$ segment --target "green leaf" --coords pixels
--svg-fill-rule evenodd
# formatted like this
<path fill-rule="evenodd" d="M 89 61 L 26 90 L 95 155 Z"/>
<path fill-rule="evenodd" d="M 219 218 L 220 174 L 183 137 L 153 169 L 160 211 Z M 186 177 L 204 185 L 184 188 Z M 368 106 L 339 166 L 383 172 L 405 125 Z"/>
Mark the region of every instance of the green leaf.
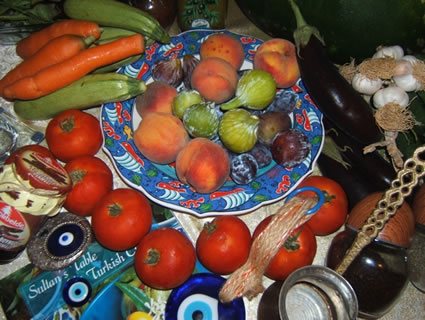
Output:
<path fill-rule="evenodd" d="M 139 185 L 141 185 L 142 181 L 142 177 L 136 174 L 134 174 L 133 176 L 132 174 L 131 180 L 134 184 Z"/>
<path fill-rule="evenodd" d="M 18 291 L 19 286 L 26 283 L 34 277 L 35 270 L 33 264 L 28 264 L 23 267 L 17 271 L 11 274 L 0 281 L 0 291 L 2 294 L 0 297 L 0 303 L 3 307 L 6 312 L 12 312 L 18 305 L 20 298 Z"/>
<path fill-rule="evenodd" d="M 317 145 L 315 144 L 319 144 L 322 140 L 322 136 L 318 135 L 317 135 L 313 137 L 312 140 L 312 144 Z"/>
<path fill-rule="evenodd" d="M 131 285 L 125 283 L 121 283 L 117 282 L 114 284 L 126 295 L 132 300 L 138 310 L 145 312 L 149 312 L 150 311 L 146 304 L 150 305 L 151 300 L 150 299 L 142 290 Z"/>
<path fill-rule="evenodd" d="M 124 283 L 128 283 L 135 279 L 137 276 L 136 272 L 134 268 L 135 267 L 131 267 L 124 273 L 123 273 L 119 280 L 119 282 Z"/>
<path fill-rule="evenodd" d="M 106 138 L 105 141 L 105 145 L 111 147 L 111 149 L 114 145 L 114 140 L 110 138 Z"/>
<path fill-rule="evenodd" d="M 55 4 L 51 3 L 53 4 L 39 4 L 35 6 L 31 9 L 21 12 L 29 17 L 29 22 L 34 24 L 41 23 L 51 23 L 53 22 L 55 17 L 60 14 L 60 11 Z"/>
<path fill-rule="evenodd" d="M 209 211 L 210 210 L 212 206 L 211 203 L 205 203 L 200 206 L 200 210 L 204 211 L 205 212 Z"/>
<path fill-rule="evenodd" d="M 155 220 L 157 223 L 165 221 L 173 217 L 174 217 L 170 209 L 157 204 L 151 201 L 150 202 L 152 209 L 153 215 L 155 218 Z"/>
<path fill-rule="evenodd" d="M 47 1 L 35 0 L 29 1 L 31 0 L 0 0 L 0 20 L 11 23 L 7 26 L 19 26 L 33 24 L 46 24 L 55 22 L 57 17 L 62 13 L 58 5 L 58 0 Z"/>
<path fill-rule="evenodd" d="M 258 194 L 254 197 L 254 201 L 258 202 L 262 202 L 268 200 L 269 198 L 265 195 Z"/>
<path fill-rule="evenodd" d="M 23 10 L 28 9 L 32 7 L 32 2 L 29 0 L 4 0 L 0 1 L 0 7 L 5 8 L 11 9 L 14 8 L 18 8 Z"/>
<path fill-rule="evenodd" d="M 255 190 L 259 190 L 261 188 L 261 184 L 259 182 L 255 181 L 254 180 L 251 184 L 251 187 Z"/>
<path fill-rule="evenodd" d="M 411 157 L 415 150 L 419 147 L 425 144 L 425 91 L 420 91 L 415 93 L 410 93 L 409 96 L 411 100 L 410 109 L 413 113 L 418 124 L 411 130 L 399 134 L 396 141 L 397 145 L 399 149 L 403 154 L 405 159 Z"/>
<path fill-rule="evenodd" d="M 152 169 L 147 171 L 147 176 L 150 177 L 156 177 L 158 174 L 156 169 Z"/>

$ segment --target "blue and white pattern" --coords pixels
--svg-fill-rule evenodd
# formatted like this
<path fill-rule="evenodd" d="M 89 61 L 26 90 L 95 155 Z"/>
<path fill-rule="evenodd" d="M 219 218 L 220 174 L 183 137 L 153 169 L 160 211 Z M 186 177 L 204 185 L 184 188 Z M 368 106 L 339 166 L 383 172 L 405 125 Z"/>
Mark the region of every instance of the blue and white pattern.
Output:
<path fill-rule="evenodd" d="M 139 152 L 132 139 L 132 134 L 141 120 L 134 106 L 134 98 L 118 103 L 110 103 L 103 105 L 101 113 L 101 121 L 104 137 L 104 151 L 110 156 L 123 180 L 132 187 L 143 192 L 150 200 L 170 209 L 191 214 L 202 217 L 222 215 L 230 215 L 247 213 L 267 204 L 273 203 L 286 197 L 290 192 L 294 190 L 301 180 L 312 172 L 323 145 L 324 130 L 321 113 L 311 100 L 301 80 L 289 90 L 294 91 L 299 97 L 300 103 L 291 116 L 293 120 L 293 127 L 302 130 L 308 137 L 312 145 L 311 152 L 304 162 L 293 168 L 285 168 L 278 165 L 274 162 L 266 168 L 261 169 L 253 182 L 247 185 L 237 185 L 229 179 L 219 190 L 210 194 L 200 194 L 188 185 L 181 183 L 177 177 L 173 164 L 163 165 L 152 163 Z M 240 40 L 246 53 L 243 69 L 252 68 L 252 62 L 257 48 L 261 45 L 262 41 L 254 37 L 232 33 L 226 30 L 217 30 L 201 29 L 188 31 L 172 38 L 171 44 L 163 45 L 155 43 L 146 49 L 142 59 L 118 71 L 147 82 L 151 81 L 151 67 L 159 60 L 175 57 L 181 58 L 187 54 L 198 55 L 201 43 L 209 36 L 214 33 L 225 33 L 233 36 Z"/>

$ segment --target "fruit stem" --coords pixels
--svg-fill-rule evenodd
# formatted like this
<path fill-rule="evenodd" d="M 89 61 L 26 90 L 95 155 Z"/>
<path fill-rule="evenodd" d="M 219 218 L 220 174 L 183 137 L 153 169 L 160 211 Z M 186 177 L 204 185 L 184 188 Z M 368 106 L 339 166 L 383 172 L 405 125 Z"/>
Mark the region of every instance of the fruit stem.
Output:
<path fill-rule="evenodd" d="M 72 131 L 74 129 L 75 125 L 74 119 L 74 115 L 70 115 L 72 116 L 61 121 L 59 125 L 62 131 L 66 133 L 68 133 Z"/>
<path fill-rule="evenodd" d="M 145 260 L 144 259 L 144 263 L 149 265 L 152 266 L 156 265 L 159 262 L 160 258 L 160 252 L 156 249 L 148 249 L 147 256 Z"/>
<path fill-rule="evenodd" d="M 323 192 L 324 196 L 324 203 L 329 203 L 336 198 L 336 196 L 331 194 L 324 190 L 320 190 Z"/>
<path fill-rule="evenodd" d="M 84 177 L 87 173 L 87 170 L 75 169 L 77 170 L 73 170 L 69 175 L 70 176 L 72 181 L 74 185 L 82 181 Z"/>
<path fill-rule="evenodd" d="M 295 251 L 299 249 L 300 247 L 300 245 L 297 240 L 301 234 L 302 230 L 301 228 L 295 235 L 291 235 L 288 237 L 284 243 L 284 248 L 288 251 Z"/>
<path fill-rule="evenodd" d="M 122 208 L 119 204 L 115 203 L 113 203 L 106 208 L 108 208 L 108 212 L 109 216 L 115 217 L 120 216 L 121 212 L 122 212 Z"/>
<path fill-rule="evenodd" d="M 307 25 L 307 23 L 304 19 L 299 8 L 296 4 L 294 0 L 288 0 L 288 1 L 291 6 L 295 16 L 297 24 L 297 28 L 303 27 Z"/>
<path fill-rule="evenodd" d="M 207 237 L 209 238 L 213 232 L 217 229 L 217 226 L 215 221 L 211 221 L 213 222 L 206 222 L 204 226 L 205 229 L 207 233 Z"/>
<path fill-rule="evenodd" d="M 234 109 L 239 107 L 243 104 L 242 103 L 239 97 L 236 97 L 234 98 L 228 102 L 223 104 L 220 106 L 221 110 L 227 111 L 228 110 Z"/>
<path fill-rule="evenodd" d="M 317 28 L 308 24 L 305 20 L 299 8 L 295 2 L 295 0 L 287 0 L 291 6 L 295 16 L 297 24 L 297 28 L 294 32 L 294 38 L 297 48 L 304 47 L 308 44 L 311 36 L 314 35 L 324 46 L 324 41 L 319 32 Z"/>

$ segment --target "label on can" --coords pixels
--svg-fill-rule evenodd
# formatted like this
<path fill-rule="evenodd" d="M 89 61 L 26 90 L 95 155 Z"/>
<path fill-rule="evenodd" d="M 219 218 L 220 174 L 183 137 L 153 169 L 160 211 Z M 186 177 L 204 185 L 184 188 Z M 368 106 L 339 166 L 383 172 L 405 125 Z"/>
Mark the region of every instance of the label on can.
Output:
<path fill-rule="evenodd" d="M 192 28 L 200 28 L 223 29 L 225 26 L 225 21 L 227 13 L 228 0 L 178 0 L 178 11 L 177 18 L 179 26 L 182 31 Z"/>
<path fill-rule="evenodd" d="M 48 217 L 56 215 L 62 207 L 68 193 L 72 187 L 72 181 L 66 170 L 56 159 L 48 149 L 39 145 L 29 145 L 20 148 L 11 154 L 7 159 L 4 165 L 0 167 L 0 263 L 11 261 L 16 255 L 12 254 L 23 250 L 30 239 L 31 235 L 36 232 Z"/>
<path fill-rule="evenodd" d="M 31 233 L 30 228 L 23 215 L 17 210 L 13 207 L 6 203 L 0 200 L 0 249 L 8 250 L 13 250 L 20 247 L 24 246 L 29 240 Z"/>

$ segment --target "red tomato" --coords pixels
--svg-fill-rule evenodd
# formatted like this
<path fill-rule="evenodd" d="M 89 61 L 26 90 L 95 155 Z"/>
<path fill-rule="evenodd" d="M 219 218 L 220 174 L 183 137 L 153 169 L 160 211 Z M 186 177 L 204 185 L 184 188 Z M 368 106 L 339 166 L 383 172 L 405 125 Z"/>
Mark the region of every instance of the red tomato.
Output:
<path fill-rule="evenodd" d="M 137 247 L 134 259 L 134 263 L 135 269 L 140 279 L 147 285 L 157 289 L 166 290 L 174 288 L 185 282 L 193 272 L 196 264 L 196 252 L 190 240 L 182 233 L 173 228 L 163 227 L 152 231 L 143 238 Z"/>
<path fill-rule="evenodd" d="M 266 270 L 265 275 L 271 279 L 276 280 L 285 280 L 292 272 L 301 267 L 309 265 L 313 262 L 317 249 L 317 242 L 315 236 L 310 228 L 305 224 L 293 231 L 270 262 Z M 272 219 L 273 215 L 271 215 L 261 221 L 254 231 L 253 238 L 254 239 L 265 229 Z"/>
<path fill-rule="evenodd" d="M 51 152 L 45 147 L 38 145 L 27 145 L 16 150 L 6 159 L 5 164 L 14 164 L 17 174 L 23 179 L 29 182 L 33 187 L 48 190 L 56 190 L 63 194 L 68 193 L 72 187 L 72 183 L 70 177 L 63 166 L 59 163 Z"/>
<path fill-rule="evenodd" d="M 220 216 L 209 222 L 205 223 L 198 237 L 196 244 L 196 249 L 199 260 L 206 268 L 215 273 L 225 275 L 233 272 L 245 263 L 248 257 L 252 240 L 250 231 L 246 224 L 239 218 L 235 216 Z"/>
<path fill-rule="evenodd" d="M 324 203 L 322 206 L 307 223 L 315 235 L 328 235 L 336 231 L 345 223 L 348 213 L 348 201 L 347 196 L 343 188 L 335 181 L 329 178 L 321 176 L 309 176 L 302 181 L 298 187 L 306 186 L 310 186 L 318 188 L 324 193 L 325 199 Z M 314 195 L 314 192 L 304 192 L 299 195 Z"/>
<path fill-rule="evenodd" d="M 100 127 L 99 120 L 91 114 L 78 110 L 66 110 L 53 118 L 48 124 L 46 128 L 46 141 L 49 148 L 56 158 L 64 162 L 67 162 L 72 159 L 86 155 L 95 155 L 99 150 L 103 142 L 102 132 Z"/>
<path fill-rule="evenodd" d="M 68 193 L 64 206 L 68 211 L 80 216 L 89 216 L 99 200 L 106 194 L 113 189 L 113 176 L 111 171 L 104 161 L 94 156 L 83 156 L 70 160 L 64 167 L 72 179 L 73 187 L 70 193 Z"/>
<path fill-rule="evenodd" d="M 140 241 L 150 230 L 152 223 L 152 208 L 147 198 L 141 193 L 133 189 L 120 188 L 108 192 L 97 204 L 92 213 L 91 223 L 94 234 L 99 243 L 108 249 L 118 251 L 126 250 L 135 247 Z"/>

